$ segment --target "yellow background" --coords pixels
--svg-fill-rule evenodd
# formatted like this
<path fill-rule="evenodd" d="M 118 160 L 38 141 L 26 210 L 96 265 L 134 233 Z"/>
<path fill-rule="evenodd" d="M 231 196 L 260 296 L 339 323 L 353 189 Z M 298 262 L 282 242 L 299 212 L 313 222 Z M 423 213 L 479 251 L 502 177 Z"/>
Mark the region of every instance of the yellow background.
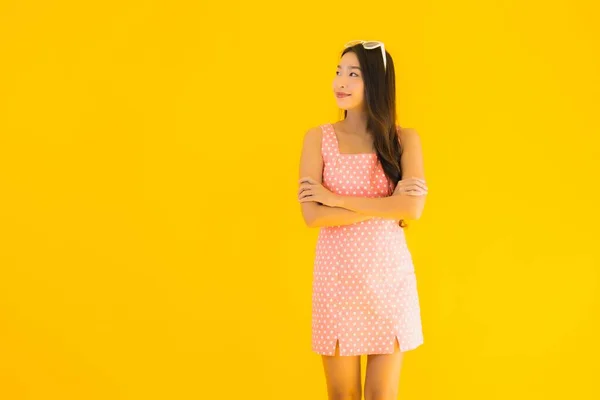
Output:
<path fill-rule="evenodd" d="M 425 344 L 404 356 L 400 399 L 600 399 L 598 376 L 600 301 L 598 183 L 600 80 L 598 9 L 593 1 L 444 1 L 375 3 L 304 1 L 299 3 L 178 1 L 80 2 L 0 1 L 0 399 L 326 399 L 321 357 L 310 351 L 310 283 L 317 230 L 304 227 L 296 196 L 301 140 L 307 128 L 339 118 L 331 86 L 342 45 L 352 39 L 383 40 L 396 63 L 399 123 L 421 133 L 429 192 L 425 212 L 406 231 L 418 275 Z"/>

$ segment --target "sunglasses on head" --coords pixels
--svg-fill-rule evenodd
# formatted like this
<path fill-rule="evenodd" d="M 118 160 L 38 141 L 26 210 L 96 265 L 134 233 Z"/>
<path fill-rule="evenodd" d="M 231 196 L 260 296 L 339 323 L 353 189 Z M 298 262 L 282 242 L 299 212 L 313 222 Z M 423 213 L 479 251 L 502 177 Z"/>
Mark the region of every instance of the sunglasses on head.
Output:
<path fill-rule="evenodd" d="M 346 48 L 354 46 L 358 44 L 362 44 L 363 47 L 368 50 L 374 49 L 380 46 L 383 59 L 384 67 L 384 71 L 386 68 L 386 55 L 384 43 L 380 41 L 372 41 L 358 40 L 354 40 L 349 42 L 344 45 L 344 48 Z"/>

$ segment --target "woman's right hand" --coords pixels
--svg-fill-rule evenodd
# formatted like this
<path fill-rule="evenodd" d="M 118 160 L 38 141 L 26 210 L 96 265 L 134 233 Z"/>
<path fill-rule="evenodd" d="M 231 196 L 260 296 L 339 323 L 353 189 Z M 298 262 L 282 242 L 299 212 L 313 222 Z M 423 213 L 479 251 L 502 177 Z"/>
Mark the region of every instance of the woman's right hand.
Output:
<path fill-rule="evenodd" d="M 399 181 L 394 191 L 393 195 L 404 194 L 414 196 L 419 196 L 427 194 L 428 190 L 427 186 L 424 179 L 418 178 L 407 178 Z"/>

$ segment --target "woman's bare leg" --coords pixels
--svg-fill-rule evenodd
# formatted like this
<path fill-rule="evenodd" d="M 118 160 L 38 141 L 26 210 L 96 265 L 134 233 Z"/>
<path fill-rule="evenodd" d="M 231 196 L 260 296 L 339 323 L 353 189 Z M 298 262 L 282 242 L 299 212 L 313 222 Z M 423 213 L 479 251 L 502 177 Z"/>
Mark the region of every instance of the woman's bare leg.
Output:
<path fill-rule="evenodd" d="M 336 348 L 334 356 L 329 356 L 323 355 L 322 358 L 326 379 L 328 395 L 329 400 L 361 400 L 362 395 L 361 380 L 360 356 L 339 356 L 339 341 L 336 341 Z"/>
<path fill-rule="evenodd" d="M 367 356 L 367 360 L 365 384 L 365 400 L 397 400 L 400 375 L 403 354 L 399 349 L 399 345 L 397 340 L 395 340 L 394 354 L 371 354 Z"/>

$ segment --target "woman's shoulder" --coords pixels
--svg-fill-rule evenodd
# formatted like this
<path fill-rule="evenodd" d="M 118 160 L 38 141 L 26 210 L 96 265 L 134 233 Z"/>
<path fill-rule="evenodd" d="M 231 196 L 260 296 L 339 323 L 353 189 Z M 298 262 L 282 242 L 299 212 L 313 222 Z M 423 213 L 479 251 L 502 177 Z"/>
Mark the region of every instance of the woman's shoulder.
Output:
<path fill-rule="evenodd" d="M 418 133 L 416 129 L 415 128 L 403 127 L 397 124 L 396 126 L 400 142 L 402 142 L 408 138 L 411 137 L 418 137 Z"/>
<path fill-rule="evenodd" d="M 306 130 L 305 134 L 311 136 L 321 138 L 323 134 L 324 128 L 328 123 L 321 123 L 323 124 L 319 124 L 311 126 Z"/>
<path fill-rule="evenodd" d="M 328 130 L 327 127 L 331 127 L 335 129 L 336 122 L 331 122 L 327 121 L 313 126 L 308 128 L 306 134 L 315 138 L 322 139 L 324 134 L 328 131 L 331 132 L 331 129 Z"/>
<path fill-rule="evenodd" d="M 325 127 L 329 123 L 324 123 L 316 125 L 310 127 L 305 131 L 304 138 L 304 143 L 313 143 L 314 146 L 320 146 L 323 140 Z"/>

